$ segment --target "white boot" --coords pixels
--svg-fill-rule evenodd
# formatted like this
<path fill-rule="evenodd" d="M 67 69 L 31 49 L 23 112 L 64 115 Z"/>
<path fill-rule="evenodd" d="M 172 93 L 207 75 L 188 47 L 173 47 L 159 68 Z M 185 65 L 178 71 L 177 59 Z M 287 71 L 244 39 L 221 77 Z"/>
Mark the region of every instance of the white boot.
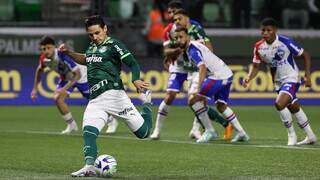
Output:
<path fill-rule="evenodd" d="M 150 134 L 150 139 L 155 140 L 159 140 L 160 138 L 160 132 L 156 130 L 155 129 L 151 135 Z"/>
<path fill-rule="evenodd" d="M 110 120 L 107 125 L 108 127 L 106 131 L 106 134 L 111 134 L 115 133 L 118 126 L 118 122 L 117 119 L 113 118 L 115 117 L 110 116 L 109 119 Z"/>
<path fill-rule="evenodd" d="M 290 146 L 293 146 L 297 144 L 297 137 L 295 132 L 291 133 L 288 133 L 288 144 L 286 145 Z"/>
<path fill-rule="evenodd" d="M 96 176 L 96 170 L 94 166 L 92 165 L 85 165 L 84 167 L 77 171 L 72 173 L 71 174 L 72 177 L 92 177 Z"/>
<path fill-rule="evenodd" d="M 309 137 L 307 136 L 304 140 L 297 143 L 297 145 L 312 145 L 317 143 L 317 139 L 314 135 L 314 137 Z"/>
<path fill-rule="evenodd" d="M 70 134 L 70 133 L 78 131 L 78 127 L 75 121 L 74 120 L 69 124 L 68 124 L 66 129 L 61 132 L 61 134 Z"/>

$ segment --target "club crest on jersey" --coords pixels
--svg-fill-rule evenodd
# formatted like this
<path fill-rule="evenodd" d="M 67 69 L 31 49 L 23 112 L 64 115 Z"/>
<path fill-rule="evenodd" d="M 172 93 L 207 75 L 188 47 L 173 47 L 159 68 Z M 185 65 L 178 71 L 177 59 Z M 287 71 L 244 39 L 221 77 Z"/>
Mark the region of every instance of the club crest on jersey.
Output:
<path fill-rule="evenodd" d="M 106 52 L 107 48 L 108 47 L 104 46 L 98 50 L 100 51 L 98 52 L 102 53 Z"/>
<path fill-rule="evenodd" d="M 280 61 L 284 58 L 285 52 L 283 49 L 277 49 L 279 50 L 275 53 L 274 60 Z"/>
<path fill-rule="evenodd" d="M 92 52 L 95 53 L 97 49 L 97 47 L 95 45 L 92 49 Z"/>

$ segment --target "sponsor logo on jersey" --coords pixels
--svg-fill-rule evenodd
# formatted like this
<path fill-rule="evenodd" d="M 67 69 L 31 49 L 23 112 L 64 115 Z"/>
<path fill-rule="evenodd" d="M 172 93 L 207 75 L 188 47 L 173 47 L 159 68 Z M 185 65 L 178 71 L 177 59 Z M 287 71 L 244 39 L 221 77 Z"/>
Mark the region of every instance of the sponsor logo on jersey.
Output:
<path fill-rule="evenodd" d="M 102 53 L 106 52 L 107 48 L 108 47 L 104 46 L 100 49 L 99 48 L 99 52 Z"/>
<path fill-rule="evenodd" d="M 96 84 L 90 88 L 90 94 L 91 94 L 99 89 L 104 86 L 108 84 L 108 81 L 105 79 L 101 81 Z"/>
<path fill-rule="evenodd" d="M 133 108 L 131 107 L 127 108 L 126 108 L 122 111 L 118 113 L 119 116 L 129 114 L 127 113 L 133 110 Z"/>
<path fill-rule="evenodd" d="M 92 64 L 90 63 L 102 62 L 102 57 L 92 56 L 91 57 L 87 57 L 86 60 L 86 62 Z"/>
<path fill-rule="evenodd" d="M 113 46 L 116 48 L 117 52 L 119 52 L 119 53 L 121 56 L 125 54 L 124 53 L 122 49 L 117 45 Z"/>

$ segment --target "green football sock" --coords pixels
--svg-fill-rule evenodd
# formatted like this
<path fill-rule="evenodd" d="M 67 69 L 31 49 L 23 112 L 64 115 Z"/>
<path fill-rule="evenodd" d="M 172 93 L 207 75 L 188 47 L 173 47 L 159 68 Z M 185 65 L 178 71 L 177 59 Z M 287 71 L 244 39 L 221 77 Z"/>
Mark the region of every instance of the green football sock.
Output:
<path fill-rule="evenodd" d="M 219 123 L 223 126 L 225 127 L 227 126 L 229 122 L 224 118 L 214 109 L 210 107 L 208 107 L 208 115 L 210 119 Z"/>
<path fill-rule="evenodd" d="M 142 126 L 136 131 L 134 133 L 137 137 L 143 139 L 143 138 L 147 138 L 149 136 L 151 128 L 152 128 L 152 107 L 151 109 L 152 104 L 150 103 L 144 103 L 142 109 L 142 111 L 140 113 L 144 120 L 144 122 Z"/>
<path fill-rule="evenodd" d="M 83 150 L 85 158 L 85 163 L 88 165 L 93 165 L 97 157 L 97 149 L 96 138 L 97 138 L 99 134 L 99 130 L 96 128 L 92 126 L 85 126 L 83 130 L 84 147 Z"/>

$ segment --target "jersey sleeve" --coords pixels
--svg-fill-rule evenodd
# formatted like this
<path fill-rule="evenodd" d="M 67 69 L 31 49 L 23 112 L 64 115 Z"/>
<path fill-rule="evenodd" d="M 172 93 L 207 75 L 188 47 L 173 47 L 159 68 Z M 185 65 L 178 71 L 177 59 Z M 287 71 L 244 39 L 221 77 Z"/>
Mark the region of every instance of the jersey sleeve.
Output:
<path fill-rule="evenodd" d="M 45 67 L 44 63 L 45 55 L 43 54 L 41 54 L 39 58 L 39 61 L 38 66 L 40 69 L 44 69 Z"/>
<path fill-rule="evenodd" d="M 173 24 L 170 24 L 164 29 L 163 34 L 163 46 L 166 46 L 170 44 L 170 32 Z"/>
<path fill-rule="evenodd" d="M 113 47 L 115 52 L 115 56 L 119 58 L 122 61 L 127 57 L 131 55 L 131 51 L 130 53 L 129 50 L 123 45 L 124 44 L 118 41 L 114 41 L 116 42 L 112 44 Z"/>
<path fill-rule="evenodd" d="M 203 57 L 201 52 L 198 48 L 193 45 L 190 45 L 189 49 L 188 50 L 188 55 L 191 60 L 198 66 L 202 65 L 203 63 Z"/>
<path fill-rule="evenodd" d="M 63 61 L 69 66 L 72 71 L 74 71 L 78 69 L 79 68 L 72 58 L 69 56 L 59 51 L 58 50 L 58 55 L 61 59 Z"/>
<path fill-rule="evenodd" d="M 291 53 L 296 56 L 301 56 L 304 50 L 304 49 L 300 47 L 297 43 L 290 39 L 289 39 L 286 44 Z"/>
<path fill-rule="evenodd" d="M 255 63 L 261 63 L 261 57 L 258 50 L 259 50 L 259 46 L 265 41 L 261 40 L 257 42 L 254 47 L 253 54 L 253 58 L 252 62 Z"/>
<path fill-rule="evenodd" d="M 203 40 L 205 42 L 210 42 L 210 39 L 209 38 L 202 27 L 200 26 L 197 27 L 197 32 L 198 40 Z M 199 28 L 200 27 L 202 28 Z"/>
<path fill-rule="evenodd" d="M 134 82 L 136 80 L 140 79 L 140 67 L 139 65 L 132 54 L 127 49 L 122 43 L 118 42 L 114 44 L 113 43 L 113 48 L 114 46 L 116 52 L 116 56 L 125 64 L 131 69 L 132 73 L 132 82 Z"/>

